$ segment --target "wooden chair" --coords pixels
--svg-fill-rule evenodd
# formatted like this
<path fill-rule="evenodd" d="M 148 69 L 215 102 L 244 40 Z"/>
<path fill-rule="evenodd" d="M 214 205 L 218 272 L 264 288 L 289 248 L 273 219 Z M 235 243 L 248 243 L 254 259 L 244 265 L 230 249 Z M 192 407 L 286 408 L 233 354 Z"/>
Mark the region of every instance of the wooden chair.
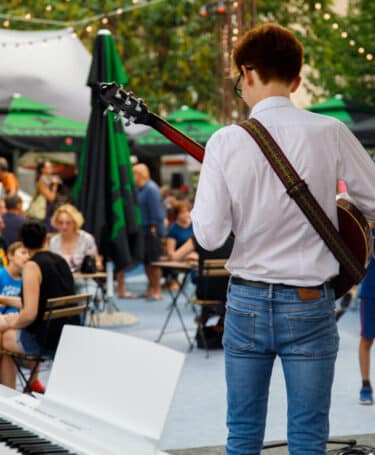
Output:
<path fill-rule="evenodd" d="M 46 335 L 46 343 L 49 335 L 49 323 L 53 320 L 75 316 L 84 315 L 88 309 L 91 294 L 85 293 L 83 294 L 69 295 L 67 296 L 48 299 L 43 319 L 46 323 L 47 330 Z M 54 352 L 49 355 L 31 355 L 9 351 L 1 350 L 0 355 L 6 354 L 10 356 L 15 364 L 17 369 L 19 379 L 21 383 L 23 393 L 31 393 L 31 381 L 40 364 L 53 358 Z M 30 368 L 24 368 L 31 364 L 34 365 Z"/>
<path fill-rule="evenodd" d="M 209 318 L 216 315 L 223 318 L 225 311 L 224 305 L 226 298 L 226 290 L 229 278 L 229 272 L 223 267 L 228 259 L 211 258 L 202 260 L 199 266 L 197 278 L 196 298 L 190 299 L 193 304 L 201 307 L 200 314 L 197 314 L 196 320 L 198 327 L 198 333 L 201 339 L 206 352 L 206 357 L 209 356 L 209 348 L 205 332 L 206 323 Z M 221 326 L 215 326 L 217 330 L 221 330 Z"/>

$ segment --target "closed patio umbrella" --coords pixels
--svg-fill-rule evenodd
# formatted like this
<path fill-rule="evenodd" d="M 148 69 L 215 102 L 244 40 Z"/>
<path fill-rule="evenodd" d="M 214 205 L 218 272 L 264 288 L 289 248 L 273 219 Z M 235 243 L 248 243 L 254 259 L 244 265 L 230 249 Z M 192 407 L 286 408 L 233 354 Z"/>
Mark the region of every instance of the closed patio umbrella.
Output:
<path fill-rule="evenodd" d="M 107 259 L 112 259 L 117 269 L 125 269 L 142 259 L 143 238 L 140 212 L 137 202 L 128 144 L 122 122 L 115 121 L 113 112 L 104 115 L 105 107 L 100 99 L 97 84 L 99 82 L 115 81 L 122 84 L 126 84 L 128 80 L 115 47 L 112 36 L 108 30 L 100 30 L 97 35 L 94 43 L 93 56 L 88 82 L 92 92 L 91 99 L 91 111 L 86 139 L 81 152 L 79 173 L 74 190 L 74 196 L 78 207 L 85 216 L 85 229 L 94 235 L 100 252 Z"/>

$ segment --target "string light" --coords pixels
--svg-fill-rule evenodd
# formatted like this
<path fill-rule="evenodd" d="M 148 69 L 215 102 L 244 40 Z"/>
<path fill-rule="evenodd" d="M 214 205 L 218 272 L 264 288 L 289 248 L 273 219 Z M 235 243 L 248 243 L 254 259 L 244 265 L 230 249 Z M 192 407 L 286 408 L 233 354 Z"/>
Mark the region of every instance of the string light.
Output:
<path fill-rule="evenodd" d="M 101 21 L 103 25 L 107 25 L 109 21 L 107 17 L 104 17 Z"/>
<path fill-rule="evenodd" d="M 0 19 L 5 19 L 20 22 L 28 22 L 44 24 L 49 25 L 59 25 L 65 27 L 76 27 L 81 25 L 86 26 L 105 17 L 109 17 L 118 15 L 122 15 L 123 13 L 142 8 L 154 5 L 166 0 L 152 0 L 147 2 L 144 0 L 141 3 L 137 0 L 135 3 L 133 0 L 133 4 L 127 7 L 123 8 L 118 8 L 112 11 L 87 18 L 75 21 L 64 21 L 52 20 L 41 18 L 33 18 L 29 12 L 24 16 L 14 16 L 7 14 L 0 14 Z M 71 0 L 65 0 L 68 2 Z"/>
<path fill-rule="evenodd" d="M 322 11 L 322 5 L 320 2 L 316 2 L 314 5 L 315 10 L 321 12 L 319 11 L 323 12 L 322 16 L 325 21 L 329 21 L 332 17 L 330 13 Z M 364 55 L 367 61 L 372 61 L 374 57 L 371 53 L 366 53 L 365 47 L 361 46 L 360 45 L 357 49 L 358 54 L 360 55 Z M 331 23 L 331 28 L 336 31 L 337 31 L 341 28 L 340 27 L 339 23 L 335 22 Z M 349 33 L 346 31 L 342 31 L 340 34 L 341 38 L 345 39 L 349 37 Z M 355 47 L 357 43 L 354 39 L 349 39 L 348 43 L 351 47 Z"/>

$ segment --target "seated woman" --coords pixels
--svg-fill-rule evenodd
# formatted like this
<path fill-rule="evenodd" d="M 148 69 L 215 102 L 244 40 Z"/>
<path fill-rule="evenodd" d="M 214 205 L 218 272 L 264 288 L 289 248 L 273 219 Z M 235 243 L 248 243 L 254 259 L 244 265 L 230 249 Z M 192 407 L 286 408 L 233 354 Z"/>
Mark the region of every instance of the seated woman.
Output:
<path fill-rule="evenodd" d="M 53 321 L 49 321 L 49 337 L 46 343 L 46 323 L 43 319 L 47 301 L 50 298 L 74 294 L 74 283 L 72 274 L 65 260 L 60 256 L 47 250 L 47 226 L 42 222 L 35 220 L 29 220 L 21 227 L 20 237 L 30 256 L 30 260 L 25 265 L 23 269 L 22 300 L 22 306 L 19 313 L 0 315 L 1 348 L 10 351 L 36 355 L 53 353 L 56 349 L 64 323 L 70 323 L 79 324 L 79 318 L 63 318 Z M 16 387 L 16 368 L 11 358 L 2 354 L 0 362 L 0 383 L 12 388 Z"/>
<path fill-rule="evenodd" d="M 71 272 L 80 272 L 84 256 L 91 255 L 95 257 L 96 267 L 99 271 L 103 269 L 102 259 L 98 252 L 94 237 L 89 233 L 80 229 L 84 222 L 82 214 L 71 204 L 64 204 L 57 208 L 53 214 L 51 221 L 52 226 L 59 232 L 50 239 L 49 247 L 50 251 L 60 255 L 65 259 L 69 266 Z"/>

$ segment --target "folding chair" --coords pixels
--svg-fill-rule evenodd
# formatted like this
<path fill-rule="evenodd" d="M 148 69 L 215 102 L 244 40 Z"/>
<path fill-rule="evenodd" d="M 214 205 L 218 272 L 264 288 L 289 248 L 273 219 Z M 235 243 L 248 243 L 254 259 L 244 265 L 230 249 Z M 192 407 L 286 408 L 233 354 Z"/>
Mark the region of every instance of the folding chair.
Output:
<path fill-rule="evenodd" d="M 46 310 L 43 317 L 47 328 L 45 340 L 46 344 L 48 340 L 50 323 L 53 320 L 75 316 L 83 315 L 88 309 L 91 294 L 84 294 L 68 295 L 68 296 L 53 298 L 47 300 Z M 0 355 L 9 355 L 12 359 L 16 366 L 23 393 L 28 393 L 32 394 L 31 389 L 31 382 L 40 364 L 49 360 L 52 360 L 54 353 L 47 355 L 29 355 L 5 350 L 1 350 Z M 34 365 L 30 368 L 24 368 L 30 363 Z"/>
<path fill-rule="evenodd" d="M 226 291 L 229 278 L 229 273 L 224 267 L 227 259 L 208 258 L 201 261 L 199 265 L 197 279 L 196 298 L 190 299 L 193 304 L 201 306 L 201 314 L 196 316 L 196 321 L 198 326 L 197 333 L 197 344 L 199 348 L 200 340 L 206 352 L 206 357 L 209 357 L 209 344 L 205 332 L 209 329 L 214 337 L 217 331 L 218 348 L 221 346 L 221 339 L 223 331 L 223 327 L 220 323 L 215 326 L 205 326 L 208 319 L 214 316 L 219 316 L 220 319 L 223 319 L 225 312 Z"/>

